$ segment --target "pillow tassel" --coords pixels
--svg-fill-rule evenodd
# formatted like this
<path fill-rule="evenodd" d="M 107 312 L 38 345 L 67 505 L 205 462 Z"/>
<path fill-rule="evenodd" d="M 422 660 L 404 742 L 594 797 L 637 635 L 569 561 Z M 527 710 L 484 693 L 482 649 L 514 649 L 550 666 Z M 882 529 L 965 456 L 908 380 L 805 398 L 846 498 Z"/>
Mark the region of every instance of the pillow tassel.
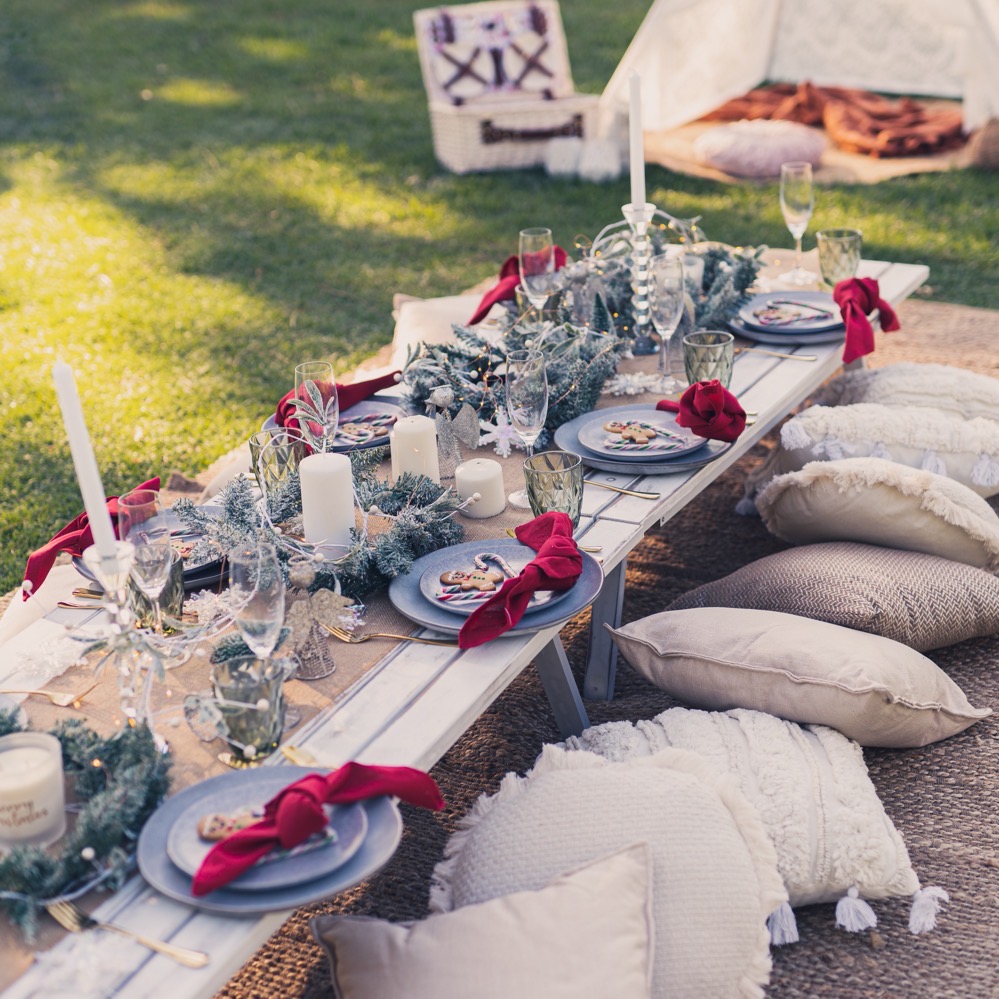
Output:
<path fill-rule="evenodd" d="M 932 473 L 943 475 L 947 474 L 946 466 L 944 462 L 934 450 L 927 450 L 922 461 L 921 468 Z"/>
<path fill-rule="evenodd" d="M 795 916 L 789 902 L 785 901 L 767 917 L 767 927 L 770 933 L 771 942 L 772 946 L 780 946 L 799 942 L 800 939 Z"/>
<path fill-rule="evenodd" d="M 928 886 L 918 890 L 913 894 L 909 920 L 909 928 L 911 933 L 916 935 L 932 931 L 936 926 L 936 917 L 943 902 L 949 902 L 949 895 L 943 888 L 936 886 Z"/>
<path fill-rule="evenodd" d="M 999 462 L 992 456 L 982 453 L 973 468 L 971 474 L 971 480 L 974 485 L 990 488 L 999 485 Z"/>
<path fill-rule="evenodd" d="M 781 428 L 781 442 L 785 449 L 794 450 L 812 447 L 813 441 L 798 419 L 791 419 Z"/>
<path fill-rule="evenodd" d="M 839 438 L 832 434 L 827 434 L 821 441 L 816 443 L 812 449 L 812 453 L 818 457 L 824 452 L 830 460 L 836 461 L 849 457 L 855 449 Z"/>
<path fill-rule="evenodd" d="M 877 441 L 874 445 L 870 453 L 869 457 L 878 458 L 889 461 L 893 460 L 891 453 L 883 441 Z"/>
<path fill-rule="evenodd" d="M 873 910 L 867 902 L 860 898 L 857 886 L 851 886 L 848 890 L 847 894 L 836 903 L 836 925 L 849 932 L 860 932 L 877 926 L 877 917 Z"/>

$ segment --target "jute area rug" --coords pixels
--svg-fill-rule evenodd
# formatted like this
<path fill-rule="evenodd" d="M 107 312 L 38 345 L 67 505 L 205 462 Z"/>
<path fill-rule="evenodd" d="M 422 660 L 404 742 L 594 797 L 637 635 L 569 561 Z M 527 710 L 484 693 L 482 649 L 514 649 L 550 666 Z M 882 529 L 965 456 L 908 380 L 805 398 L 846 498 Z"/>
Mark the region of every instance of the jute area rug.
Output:
<path fill-rule="evenodd" d="M 836 931 L 832 904 L 797 910 L 801 942 L 775 950 L 769 997 L 928 999 L 999 996 L 999 723 L 995 716 L 946 741 L 917 751 L 867 750 L 865 758 L 888 813 L 907 842 L 913 864 L 923 883 L 944 886 L 952 898 L 933 933 L 917 937 L 907 932 L 908 899 L 877 902 L 878 936 Z M 331 992 L 325 958 L 310 936 L 308 921 L 312 914 L 337 911 L 400 920 L 425 917 L 430 873 L 456 823 L 481 793 L 494 791 L 505 772 L 529 769 L 543 744 L 559 738 L 534 667 L 527 669 L 432 770 L 449 805 L 439 814 L 404 807 L 406 831 L 398 852 L 379 876 L 336 898 L 298 911 L 219 994 L 227 999 L 328 996 Z M 624 618 L 627 622 L 659 611 L 677 595 L 785 547 L 758 520 L 734 514 L 745 473 L 765 456 L 764 444 L 666 526 L 650 534 L 629 560 Z M 909 301 L 901 309 L 902 331 L 880 337 L 873 367 L 904 360 L 953 364 L 999 377 L 999 312 Z M 999 637 L 972 641 L 930 654 L 978 704 L 999 708 Z M 652 717 L 675 703 L 621 664 L 613 701 L 586 703 L 591 723 Z M 586 653 L 588 614 L 582 614 L 561 635 L 577 673 Z"/>

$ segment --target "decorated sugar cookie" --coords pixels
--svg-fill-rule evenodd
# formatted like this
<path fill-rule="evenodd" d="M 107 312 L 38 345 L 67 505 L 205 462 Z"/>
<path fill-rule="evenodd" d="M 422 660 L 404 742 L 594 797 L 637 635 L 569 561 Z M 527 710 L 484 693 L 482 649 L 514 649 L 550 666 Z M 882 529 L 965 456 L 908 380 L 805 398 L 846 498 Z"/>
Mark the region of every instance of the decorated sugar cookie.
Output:
<path fill-rule="evenodd" d="M 263 816 L 262 812 L 247 809 L 230 815 L 219 813 L 212 813 L 204 816 L 197 822 L 197 830 L 200 837 L 208 842 L 218 842 L 259 821 Z"/>
<path fill-rule="evenodd" d="M 624 422 L 616 420 L 611 420 L 603 424 L 603 428 L 610 436 L 602 443 L 608 450 L 623 451 L 672 451 L 682 446 L 684 439 L 666 428 L 637 420 Z"/>
<path fill-rule="evenodd" d="M 501 583 L 504 578 L 503 573 L 493 570 L 476 568 L 470 571 L 462 570 L 450 570 L 441 574 L 440 581 L 446 587 L 458 586 L 462 591 L 474 591 L 485 592 L 497 590 L 497 583 Z"/>

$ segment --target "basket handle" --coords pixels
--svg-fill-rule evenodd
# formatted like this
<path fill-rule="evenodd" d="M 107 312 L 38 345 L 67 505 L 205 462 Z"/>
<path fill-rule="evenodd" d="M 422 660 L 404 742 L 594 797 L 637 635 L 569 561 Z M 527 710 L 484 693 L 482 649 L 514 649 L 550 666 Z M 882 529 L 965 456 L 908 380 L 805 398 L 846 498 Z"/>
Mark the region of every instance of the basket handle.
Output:
<path fill-rule="evenodd" d="M 486 119 L 481 122 L 481 138 L 483 145 L 491 145 L 509 141 L 520 142 L 542 141 L 559 137 L 584 137 L 583 118 L 582 114 L 575 114 L 567 123 L 546 128 L 532 129 L 516 129 L 497 126 L 491 119 Z"/>

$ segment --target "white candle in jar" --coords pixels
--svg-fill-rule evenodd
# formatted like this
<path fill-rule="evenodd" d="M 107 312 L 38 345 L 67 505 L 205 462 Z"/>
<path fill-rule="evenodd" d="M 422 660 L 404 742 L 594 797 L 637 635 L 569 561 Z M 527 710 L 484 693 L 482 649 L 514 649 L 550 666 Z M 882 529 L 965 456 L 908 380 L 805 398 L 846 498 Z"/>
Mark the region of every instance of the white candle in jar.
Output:
<path fill-rule="evenodd" d="M 115 538 L 110 516 L 107 510 L 106 497 L 101 481 L 90 438 L 87 431 L 72 368 L 64 362 L 57 361 L 53 364 L 52 373 L 79 485 L 95 546 L 102 559 L 116 559 Z"/>
<path fill-rule="evenodd" d="M 455 470 L 456 489 L 461 499 L 466 500 L 478 493 L 479 498 L 461 511 L 465 516 L 473 518 L 488 518 L 501 513 L 505 507 L 505 492 L 501 465 L 496 460 L 475 458 L 460 464 Z"/>
<path fill-rule="evenodd" d="M 440 479 L 435 422 L 428 417 L 416 415 L 402 418 L 397 421 L 390 435 L 392 476 L 396 479 L 406 472 L 426 476 L 439 484 Z"/>
<path fill-rule="evenodd" d="M 305 541 L 322 547 L 351 545 L 350 530 L 355 527 L 353 481 L 350 459 L 344 454 L 318 453 L 304 457 L 299 464 Z"/>
<path fill-rule="evenodd" d="M 58 739 L 48 734 L 24 732 L 0 737 L 0 844 L 10 847 L 29 844 L 45 846 L 62 836 L 66 827 L 61 747 Z"/>
<path fill-rule="evenodd" d="M 644 147 L 641 108 L 641 80 L 638 72 L 633 72 L 629 79 L 630 88 L 629 131 L 630 143 L 629 147 L 631 186 L 631 203 L 635 206 L 643 206 L 646 202 Z"/>

